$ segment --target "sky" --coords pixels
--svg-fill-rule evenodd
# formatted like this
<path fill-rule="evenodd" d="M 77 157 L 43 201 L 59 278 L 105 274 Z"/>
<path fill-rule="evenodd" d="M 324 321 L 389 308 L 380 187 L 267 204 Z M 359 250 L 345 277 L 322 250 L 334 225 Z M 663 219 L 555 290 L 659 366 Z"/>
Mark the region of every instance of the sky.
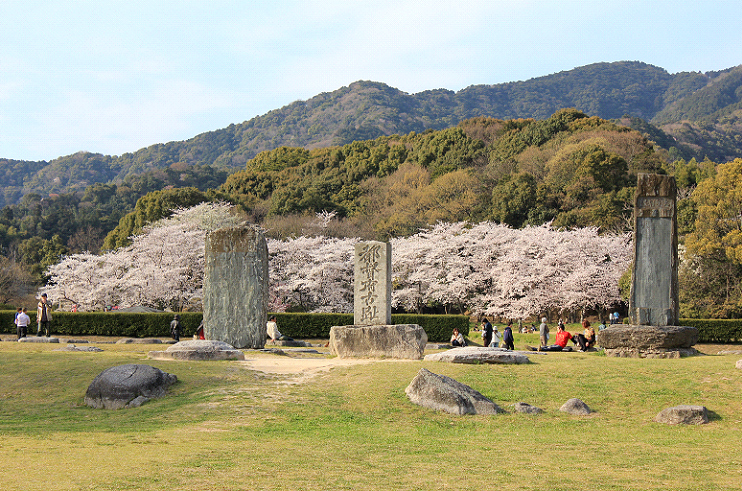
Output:
<path fill-rule="evenodd" d="M 742 3 L 738 0 L 540 0 L 393 1 L 315 0 L 104 0 L 0 0 L 0 159 L 47 161 L 80 151 L 118 155 L 158 143 L 189 139 L 199 134 L 237 124 L 299 100 L 341 88 L 357 80 L 379 81 L 411 94 L 430 89 L 444 88 L 457 91 L 469 86 L 526 80 L 598 62 L 643 61 L 671 72 L 720 70 L 742 64 Z"/>

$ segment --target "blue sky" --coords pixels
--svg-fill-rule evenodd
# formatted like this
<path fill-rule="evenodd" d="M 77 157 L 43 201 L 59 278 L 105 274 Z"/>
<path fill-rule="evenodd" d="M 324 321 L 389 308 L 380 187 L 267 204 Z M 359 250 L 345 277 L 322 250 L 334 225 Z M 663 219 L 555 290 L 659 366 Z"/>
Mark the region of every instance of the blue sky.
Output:
<path fill-rule="evenodd" d="M 198 1 L 141 0 L 71 1 L 0 0 L 0 159 L 49 160 L 82 150 L 117 155 L 157 143 L 188 139 L 200 133 L 239 123 L 290 103 L 343 87 L 357 80 L 377 80 L 409 93 L 438 88 L 457 90 L 473 85 L 525 80 L 601 61 L 638 60 L 664 68 L 670 72 L 719 70 L 742 64 L 742 1 L 718 1 L 494 0 L 440 1 L 408 0 L 363 2 L 350 0 Z"/>

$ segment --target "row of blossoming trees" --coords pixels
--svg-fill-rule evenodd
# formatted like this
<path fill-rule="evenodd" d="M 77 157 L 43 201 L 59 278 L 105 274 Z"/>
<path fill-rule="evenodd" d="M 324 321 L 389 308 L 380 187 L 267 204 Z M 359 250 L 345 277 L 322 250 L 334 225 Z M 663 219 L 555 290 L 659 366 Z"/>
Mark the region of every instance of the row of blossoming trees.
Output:
<path fill-rule="evenodd" d="M 618 283 L 631 262 L 631 243 L 628 235 L 599 235 L 594 227 L 559 232 L 547 225 L 516 230 L 489 221 L 477 224 L 443 223 L 410 237 L 392 240 L 393 274 L 393 307 L 414 312 L 425 306 L 436 306 L 452 312 L 470 311 L 492 316 L 519 318 L 546 313 L 578 312 L 587 309 L 607 309 L 620 301 Z M 199 306 L 202 290 L 204 257 L 203 244 L 207 231 L 238 223 L 227 204 L 202 204 L 193 208 L 176 211 L 173 216 L 154 224 L 133 239 L 130 246 L 99 255 L 85 253 L 68 256 L 47 271 L 50 279 L 46 291 L 54 301 L 78 305 L 79 310 L 99 310 L 108 305 L 141 305 L 176 308 Z M 354 246 L 358 238 L 301 237 L 281 241 L 269 239 L 271 310 L 280 311 L 293 307 L 316 312 L 353 312 L 353 266 Z"/>

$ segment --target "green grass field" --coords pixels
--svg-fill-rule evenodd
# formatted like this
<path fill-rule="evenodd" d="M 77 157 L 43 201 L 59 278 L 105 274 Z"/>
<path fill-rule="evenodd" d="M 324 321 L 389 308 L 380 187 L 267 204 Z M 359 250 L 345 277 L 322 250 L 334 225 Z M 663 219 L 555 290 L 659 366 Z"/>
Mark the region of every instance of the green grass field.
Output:
<path fill-rule="evenodd" d="M 599 353 L 554 353 L 531 356 L 531 365 L 459 365 L 420 361 L 388 361 L 333 369 L 299 384 L 295 375 L 269 375 L 248 369 L 238 362 L 173 362 L 146 360 L 146 352 L 156 346 L 102 344 L 103 353 L 55 352 L 61 346 L 5 342 L 0 343 L 0 486 L 5 490 L 339 490 L 478 490 L 494 488 L 508 490 L 739 490 L 742 485 L 742 371 L 734 367 L 741 355 L 714 356 L 721 346 L 698 346 L 709 355 L 673 360 L 610 359 Z M 166 397 L 135 409 L 113 411 L 88 409 L 82 399 L 91 380 L 104 369 L 124 363 L 146 363 L 178 376 L 179 381 Z M 542 415 L 454 416 L 411 405 L 403 391 L 421 367 L 466 383 L 504 408 L 520 400 L 544 408 Z M 651 422 L 663 408 L 681 404 L 701 404 L 712 412 L 709 425 L 671 426 Z M 596 412 L 586 417 L 570 416 L 557 410 L 566 400 L 578 396 Z M 535 342 L 530 337 L 516 334 L 516 348 Z M 274 357 L 278 355 L 248 353 L 248 357 Z"/>

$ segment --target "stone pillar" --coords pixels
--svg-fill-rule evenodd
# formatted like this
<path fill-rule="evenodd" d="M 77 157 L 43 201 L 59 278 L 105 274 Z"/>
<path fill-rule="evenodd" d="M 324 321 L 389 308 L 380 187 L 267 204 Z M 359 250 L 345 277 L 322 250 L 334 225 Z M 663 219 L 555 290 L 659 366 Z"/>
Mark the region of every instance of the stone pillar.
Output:
<path fill-rule="evenodd" d="M 250 226 L 239 226 L 216 230 L 207 234 L 205 244 L 205 266 L 203 288 L 204 322 L 204 331 L 206 339 L 226 342 L 236 348 L 264 348 L 266 340 L 266 319 L 268 296 L 268 253 L 266 240 L 258 228 Z"/>
<path fill-rule="evenodd" d="M 354 325 L 391 325 L 391 285 L 392 277 L 391 254 L 391 244 L 382 242 L 359 242 L 355 247 L 354 278 Z"/>
<path fill-rule="evenodd" d="M 630 317 L 634 325 L 673 326 L 678 325 L 678 273 L 676 199 L 676 185 L 673 177 L 653 174 L 639 174 L 635 199 L 634 261 L 630 299 Z"/>

